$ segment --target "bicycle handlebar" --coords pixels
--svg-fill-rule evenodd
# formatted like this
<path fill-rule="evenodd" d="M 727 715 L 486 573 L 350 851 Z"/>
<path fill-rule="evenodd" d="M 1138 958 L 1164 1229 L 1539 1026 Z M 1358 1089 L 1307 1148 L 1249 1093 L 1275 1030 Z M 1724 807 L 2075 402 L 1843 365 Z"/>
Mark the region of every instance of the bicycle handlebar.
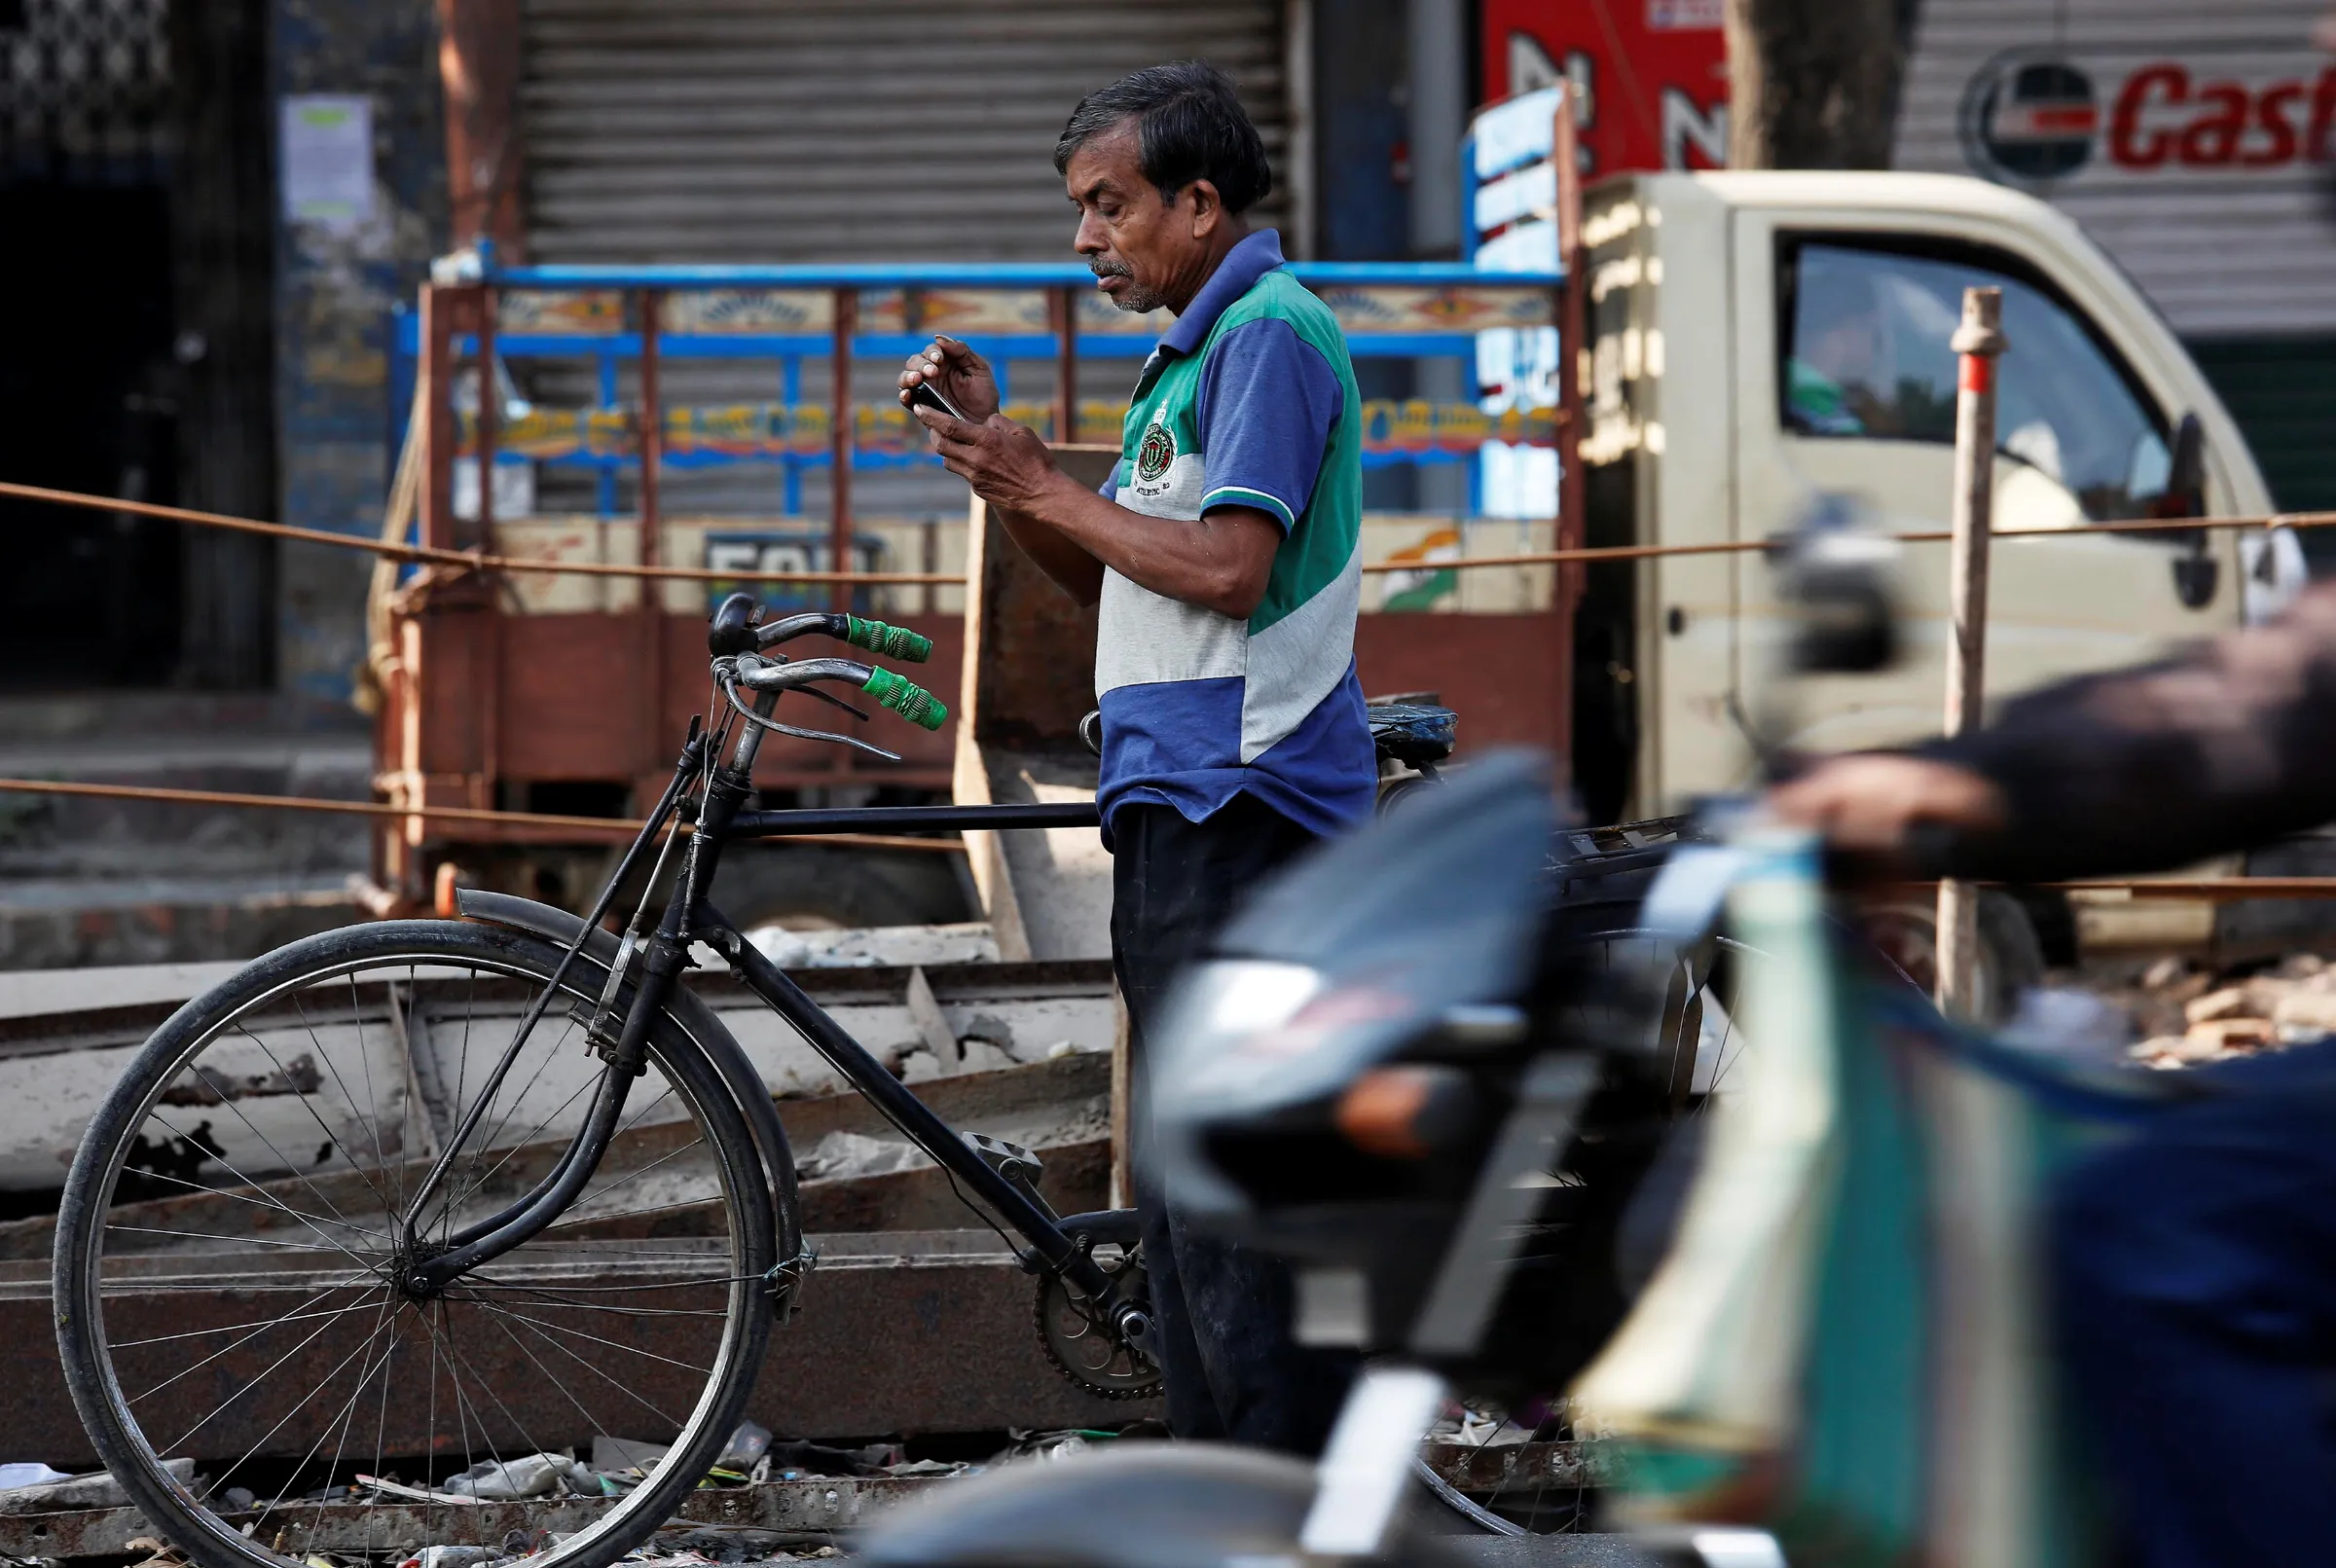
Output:
<path fill-rule="evenodd" d="M 930 638 L 911 630 L 843 612 L 806 612 L 756 625 L 762 607 L 751 596 L 741 593 L 729 596 L 712 618 L 709 636 L 709 651 L 719 658 L 764 650 L 805 635 L 821 634 L 885 656 L 911 662 L 927 662 L 933 648 Z"/>

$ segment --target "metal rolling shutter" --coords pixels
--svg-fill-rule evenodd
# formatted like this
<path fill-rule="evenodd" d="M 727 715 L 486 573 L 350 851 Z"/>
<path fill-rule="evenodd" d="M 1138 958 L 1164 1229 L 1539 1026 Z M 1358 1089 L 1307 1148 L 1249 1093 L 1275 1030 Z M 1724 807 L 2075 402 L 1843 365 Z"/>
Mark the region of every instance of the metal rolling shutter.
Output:
<path fill-rule="evenodd" d="M 2318 189 L 2327 173 L 2303 154 L 2317 82 L 2331 63 L 2305 42 L 2326 0 L 1923 0 L 1905 87 L 1893 164 L 1902 169 L 1978 174 L 2029 190 L 2078 221 L 2131 273 L 2184 338 L 2336 331 L 2336 232 Z M 2182 105 L 2156 91 L 2139 122 L 2148 134 L 2172 136 L 2203 111 L 2199 98 L 2213 84 L 2235 82 L 2249 94 L 2247 128 L 2238 154 L 2213 166 L 2189 166 L 2170 156 L 2147 167 L 2121 166 L 2112 153 L 2112 129 L 2121 93 L 2152 69 L 2185 72 Z M 2053 107 L 2078 113 L 2062 143 L 2065 161 L 2044 161 L 2017 173 L 1989 155 L 1982 116 L 1988 91 L 2024 64 L 2055 70 L 2069 99 Z M 2277 141 L 2263 125 L 2265 89 L 2294 83 L 2300 95 L 2284 99 L 2285 134 Z"/>
<path fill-rule="evenodd" d="M 1145 64 L 1197 55 L 1232 74 L 1277 165 L 1277 190 L 1258 216 L 1271 224 L 1286 214 L 1285 0 L 1203 0 L 1170 7 L 1101 0 L 527 0 L 525 113 L 529 254 L 542 262 L 1067 260 L 1072 225 L 1050 154 L 1063 121 L 1082 93 Z"/>

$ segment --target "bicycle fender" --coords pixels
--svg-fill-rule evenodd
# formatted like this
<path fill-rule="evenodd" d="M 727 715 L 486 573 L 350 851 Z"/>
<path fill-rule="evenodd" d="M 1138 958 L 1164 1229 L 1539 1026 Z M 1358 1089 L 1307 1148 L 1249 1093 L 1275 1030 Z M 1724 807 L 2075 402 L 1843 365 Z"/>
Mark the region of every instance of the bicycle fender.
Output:
<path fill-rule="evenodd" d="M 803 1274 L 803 1240 L 796 1228 L 799 1214 L 795 1163 L 773 1096 L 734 1037 L 707 1003 L 685 986 L 676 985 L 668 1005 L 677 1022 L 712 1062 L 746 1120 L 764 1162 L 781 1229 L 777 1249 L 784 1279 L 792 1283 L 778 1303 L 783 1321 Z M 581 919 L 561 909 L 515 895 L 464 889 L 457 891 L 456 909 L 462 918 L 529 932 L 566 947 L 583 928 Z M 620 944 L 610 932 L 594 930 L 582 952 L 605 969 L 615 964 Z"/>

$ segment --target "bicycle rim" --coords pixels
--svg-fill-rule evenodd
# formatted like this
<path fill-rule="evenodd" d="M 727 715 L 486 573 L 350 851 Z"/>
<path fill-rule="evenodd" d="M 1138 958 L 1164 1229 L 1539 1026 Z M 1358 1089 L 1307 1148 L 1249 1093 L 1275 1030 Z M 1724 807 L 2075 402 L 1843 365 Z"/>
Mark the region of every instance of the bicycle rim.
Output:
<path fill-rule="evenodd" d="M 402 1291 L 409 1197 L 473 1102 L 488 1109 L 414 1229 L 425 1249 L 517 1201 L 558 1162 L 601 1076 L 581 1038 L 605 971 L 580 962 L 491 1097 L 481 1087 L 559 957 L 539 940 L 461 923 L 411 922 L 328 933 L 270 955 L 189 1005 L 158 1031 L 91 1124 L 60 1206 L 56 1288 L 67 1380 L 100 1452 L 138 1504 L 208 1568 L 335 1554 L 406 1556 L 428 1545 L 509 1546 L 516 1531 L 546 1564 L 584 1568 L 612 1559 L 651 1532 L 725 1444 L 769 1332 L 770 1201 L 748 1133 L 710 1066 L 670 1019 L 652 1032 L 647 1072 L 634 1083 L 608 1151 L 569 1211 L 540 1235 L 431 1295 Z M 173 1483 L 163 1461 L 193 1457 L 201 1492 Z"/>

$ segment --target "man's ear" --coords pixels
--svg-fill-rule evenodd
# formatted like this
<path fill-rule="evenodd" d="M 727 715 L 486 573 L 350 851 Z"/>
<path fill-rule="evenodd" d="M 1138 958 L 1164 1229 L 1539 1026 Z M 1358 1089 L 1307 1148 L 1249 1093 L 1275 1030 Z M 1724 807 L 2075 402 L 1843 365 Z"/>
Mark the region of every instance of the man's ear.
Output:
<path fill-rule="evenodd" d="M 1224 217 L 1224 207 L 1221 194 L 1211 181 L 1203 178 L 1191 181 L 1186 188 L 1192 201 L 1191 235 L 1196 239 L 1207 239 Z"/>

